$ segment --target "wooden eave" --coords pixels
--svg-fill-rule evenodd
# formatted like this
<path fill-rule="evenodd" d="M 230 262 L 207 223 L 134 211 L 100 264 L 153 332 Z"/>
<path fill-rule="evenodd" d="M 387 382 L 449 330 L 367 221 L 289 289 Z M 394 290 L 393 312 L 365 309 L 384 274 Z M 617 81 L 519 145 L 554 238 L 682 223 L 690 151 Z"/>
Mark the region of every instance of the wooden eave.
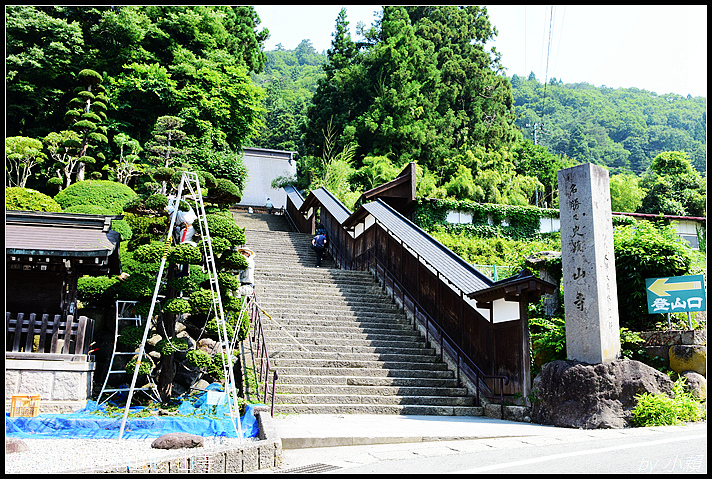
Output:
<path fill-rule="evenodd" d="M 488 308 L 493 301 L 500 299 L 507 301 L 520 302 L 531 302 L 539 298 L 545 294 L 553 294 L 556 290 L 556 286 L 550 283 L 533 276 L 525 276 L 525 277 L 502 281 L 489 288 L 467 294 L 468 297 L 477 301 L 477 307 Z"/>

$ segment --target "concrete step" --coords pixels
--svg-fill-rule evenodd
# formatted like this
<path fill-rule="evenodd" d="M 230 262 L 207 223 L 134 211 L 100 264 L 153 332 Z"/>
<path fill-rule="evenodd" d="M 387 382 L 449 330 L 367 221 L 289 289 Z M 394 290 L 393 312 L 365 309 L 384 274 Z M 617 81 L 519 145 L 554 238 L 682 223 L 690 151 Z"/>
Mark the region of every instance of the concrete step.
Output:
<path fill-rule="evenodd" d="M 459 406 L 472 406 L 475 398 L 465 396 L 467 389 L 456 387 L 451 388 L 435 387 L 400 386 L 361 386 L 322 384 L 284 384 L 278 382 L 277 395 L 281 397 L 281 403 L 311 403 L 315 404 L 377 402 L 377 399 L 383 399 L 395 397 L 400 400 L 405 400 L 409 402 L 387 401 L 383 404 L 421 404 L 427 402 L 427 398 L 438 397 L 450 400 L 452 404 L 457 402 Z M 368 401 L 356 399 L 351 400 L 340 398 L 340 396 L 355 397 L 372 396 Z M 299 401 L 290 401 L 288 396 L 303 395 Z M 320 396 L 320 400 L 316 400 L 313 396 Z"/>
<path fill-rule="evenodd" d="M 382 386 L 431 387 L 441 387 L 455 388 L 459 387 L 455 378 L 449 378 L 397 377 L 352 376 L 304 375 L 285 375 L 279 375 L 279 385 L 285 385 L 289 384 L 304 385 L 310 384 L 315 385 L 366 386 Z"/>
<path fill-rule="evenodd" d="M 270 354 L 270 359 L 314 359 L 337 360 L 381 361 L 407 361 L 412 360 L 424 363 L 436 362 L 440 357 L 432 355 L 432 350 L 421 350 L 421 354 L 415 353 L 408 353 L 404 354 L 398 353 L 385 353 L 351 352 L 308 351 L 290 350 L 292 351 L 277 350 L 272 354 Z"/>
<path fill-rule="evenodd" d="M 340 359 L 302 358 L 298 359 L 280 358 L 270 358 L 274 368 L 278 369 L 287 367 L 316 368 L 323 368 L 346 369 L 356 368 L 389 369 L 398 369 L 403 370 L 414 369 L 421 370 L 425 369 L 436 370 L 447 370 L 447 365 L 443 363 L 437 362 L 392 361 L 376 360 Z"/>
<path fill-rule="evenodd" d="M 421 337 L 419 333 L 411 330 L 407 331 L 389 330 L 374 330 L 373 332 L 355 331 L 344 328 L 340 331 L 325 331 L 321 329 L 315 330 L 295 330 L 285 326 L 283 330 L 277 329 L 269 329 L 265 328 L 265 335 L 268 341 L 280 339 L 294 337 L 298 339 L 305 344 L 309 344 L 310 340 L 318 340 L 322 344 L 335 344 L 339 344 L 341 338 L 348 340 L 400 341 L 402 341 L 408 338 L 415 340 Z"/>
<path fill-rule="evenodd" d="M 275 413 L 300 414 L 371 414 L 408 415 L 465 416 L 484 416 L 484 408 L 472 406 L 438 406 L 416 405 L 393 405 L 371 404 L 275 404 Z"/>
<path fill-rule="evenodd" d="M 336 369 L 329 367 L 312 367 L 305 365 L 297 365 L 295 366 L 284 366 L 279 369 L 280 378 L 292 376 L 308 376 L 322 378 L 331 376 L 336 377 L 363 377 L 378 378 L 401 379 L 415 379 L 419 380 L 434 379 L 453 379 L 455 376 L 454 372 L 448 369 L 441 369 L 437 370 L 429 369 L 402 369 L 392 368 L 388 369 L 358 368 L 348 368 Z"/>
<path fill-rule="evenodd" d="M 307 404 L 311 405 L 330 404 L 366 404 L 389 405 L 417 405 L 440 406 L 467 406 L 471 407 L 475 405 L 475 401 L 474 397 L 407 396 L 401 395 L 384 396 L 378 395 L 354 394 L 337 395 L 329 394 L 285 394 L 277 393 L 275 396 L 275 404 Z"/>
<path fill-rule="evenodd" d="M 426 348 L 422 345 L 405 343 L 405 346 L 413 346 L 411 347 L 383 346 L 379 347 L 369 346 L 354 346 L 338 344 L 322 344 L 318 345 L 312 344 L 307 345 L 299 341 L 313 353 L 323 353 L 321 352 L 334 353 L 365 354 L 393 354 L 416 355 L 431 355 L 435 352 L 434 349 Z M 297 352 L 298 348 L 292 347 L 295 345 L 285 342 L 274 342 L 270 341 L 269 346 L 275 353 L 270 355 L 276 357 L 278 352 L 284 353 L 289 352 Z M 282 357 L 285 357 L 282 353 Z"/>

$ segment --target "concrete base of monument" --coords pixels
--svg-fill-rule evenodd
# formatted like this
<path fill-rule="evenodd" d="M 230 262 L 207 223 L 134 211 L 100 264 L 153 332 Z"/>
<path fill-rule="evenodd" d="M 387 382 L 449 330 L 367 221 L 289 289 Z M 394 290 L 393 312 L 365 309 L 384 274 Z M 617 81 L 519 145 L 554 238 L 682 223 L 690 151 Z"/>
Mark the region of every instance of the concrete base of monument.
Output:
<path fill-rule="evenodd" d="M 664 393 L 671 396 L 673 382 L 667 375 L 641 362 L 627 359 L 621 359 L 599 364 L 588 364 L 567 360 L 554 361 L 543 366 L 541 373 L 534 380 L 532 386 L 535 397 L 533 402 L 531 419 L 534 423 L 564 427 L 587 429 L 630 427 L 629 421 L 636 403 L 635 396 L 646 392 L 652 394 Z"/>

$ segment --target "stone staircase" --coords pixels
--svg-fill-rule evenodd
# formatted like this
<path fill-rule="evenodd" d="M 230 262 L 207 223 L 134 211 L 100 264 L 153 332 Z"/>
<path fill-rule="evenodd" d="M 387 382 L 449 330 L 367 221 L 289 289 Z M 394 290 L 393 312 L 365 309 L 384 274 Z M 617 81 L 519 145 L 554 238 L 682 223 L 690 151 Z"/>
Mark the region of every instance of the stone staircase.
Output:
<path fill-rule="evenodd" d="M 263 323 L 272 364 L 279 374 L 274 410 L 280 413 L 344 413 L 436 415 L 482 415 L 482 407 L 477 407 L 465 388 L 459 387 L 454 375 L 406 320 L 405 316 L 382 291 L 368 272 L 338 270 L 328 254 L 323 258 L 321 268 L 315 268 L 316 254 L 310 249 L 311 235 L 291 232 L 284 216 L 233 212 L 237 224 L 246 229 L 246 245 L 255 252 L 256 293 L 259 304 L 273 319 L 265 317 Z"/>

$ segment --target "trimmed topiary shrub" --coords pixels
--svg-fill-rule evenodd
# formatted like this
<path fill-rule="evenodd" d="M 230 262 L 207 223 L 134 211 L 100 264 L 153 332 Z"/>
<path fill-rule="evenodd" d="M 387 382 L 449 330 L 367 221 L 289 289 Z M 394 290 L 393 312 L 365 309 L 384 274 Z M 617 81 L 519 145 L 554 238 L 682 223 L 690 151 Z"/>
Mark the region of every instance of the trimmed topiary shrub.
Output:
<path fill-rule="evenodd" d="M 149 244 L 138 246 L 134 252 L 133 259 L 142 263 L 155 263 L 160 262 L 165 248 L 165 244 L 160 242 L 153 242 Z"/>
<path fill-rule="evenodd" d="M 203 264 L 201 249 L 193 245 L 186 243 L 182 243 L 170 248 L 168 255 L 168 260 L 173 263 L 186 264 Z"/>
<path fill-rule="evenodd" d="M 146 375 L 150 374 L 153 367 L 153 365 L 149 357 L 145 356 L 141 362 L 139 368 L 139 375 Z M 132 375 L 136 369 L 137 358 L 132 358 L 127 364 L 125 369 L 126 373 Z"/>
<path fill-rule="evenodd" d="M 235 270 L 237 271 L 246 269 L 248 266 L 247 260 L 241 253 L 232 250 L 228 250 L 220 257 L 219 262 L 221 267 L 230 270 Z"/>
<path fill-rule="evenodd" d="M 160 340 L 155 346 L 155 350 L 159 352 L 163 355 L 169 355 L 178 351 L 187 351 L 190 346 L 186 338 L 177 338 L 173 337 L 169 342 L 166 338 Z"/>
<path fill-rule="evenodd" d="M 192 306 L 194 312 L 206 312 L 210 310 L 213 306 L 213 295 L 212 291 L 205 289 L 201 288 L 191 293 L 190 298 L 190 302 Z"/>
<path fill-rule="evenodd" d="M 223 238 L 229 241 L 231 245 L 237 246 L 245 244 L 245 238 L 244 229 L 239 227 L 232 218 L 221 214 L 207 214 L 206 218 L 211 238 L 218 237 Z M 201 236 L 205 236 L 204 235 L 201 230 Z"/>
<path fill-rule="evenodd" d="M 62 207 L 52 198 L 38 191 L 28 188 L 14 187 L 6 188 L 6 210 L 32 211 L 53 212 L 62 212 Z"/>
<path fill-rule="evenodd" d="M 87 180 L 72 184 L 68 187 L 57 194 L 54 199 L 64 210 L 76 205 L 96 205 L 106 207 L 118 214 L 123 212 L 122 208 L 127 201 L 135 197 L 136 193 L 129 187 L 120 183 L 106 180 Z"/>
<path fill-rule="evenodd" d="M 163 308 L 164 313 L 178 314 L 182 314 L 191 312 L 191 307 L 190 302 L 182 298 L 173 298 L 166 302 Z"/>
<path fill-rule="evenodd" d="M 119 280 L 114 277 L 102 276 L 85 276 L 78 278 L 77 289 L 78 299 L 84 303 L 96 303 L 101 302 L 105 299 L 107 295 L 111 293 L 111 289 L 119 283 Z"/>
<path fill-rule="evenodd" d="M 144 331 L 144 327 L 134 326 L 125 326 L 121 331 L 119 335 L 118 342 L 122 344 L 131 348 L 135 348 L 139 347 L 142 341 Z"/>

